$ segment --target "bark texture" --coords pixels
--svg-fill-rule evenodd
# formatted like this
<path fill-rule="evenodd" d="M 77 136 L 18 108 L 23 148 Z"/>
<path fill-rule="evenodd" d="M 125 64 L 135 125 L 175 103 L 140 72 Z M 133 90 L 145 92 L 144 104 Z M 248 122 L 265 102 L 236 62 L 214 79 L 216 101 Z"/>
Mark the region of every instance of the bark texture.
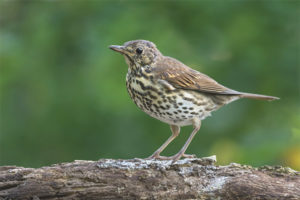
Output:
<path fill-rule="evenodd" d="M 35 169 L 12 166 L 6 166 L 0 167 L 0 199 L 32 199 L 36 200 L 41 199 L 235 199 L 233 200 L 242 199 L 300 199 L 300 173 L 289 168 L 283 167 L 266 167 L 255 168 L 234 163 L 226 166 L 216 166 L 214 157 L 208 158 L 186 159 L 178 161 L 174 164 L 169 161 L 145 160 L 141 159 L 123 160 L 102 159 L 98 161 L 76 161 L 69 163 L 56 164 L 52 166 Z"/>

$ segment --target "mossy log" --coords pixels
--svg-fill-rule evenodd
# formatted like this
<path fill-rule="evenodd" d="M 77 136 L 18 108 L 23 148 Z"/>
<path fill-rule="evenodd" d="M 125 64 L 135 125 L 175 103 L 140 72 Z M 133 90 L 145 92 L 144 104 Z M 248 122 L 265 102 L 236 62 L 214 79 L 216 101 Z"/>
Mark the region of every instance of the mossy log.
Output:
<path fill-rule="evenodd" d="M 300 173 L 289 168 L 267 166 L 258 168 L 237 164 L 232 164 L 225 166 L 219 166 L 215 165 L 215 157 L 208 158 L 186 159 L 178 161 L 174 164 L 169 161 L 148 160 L 140 159 L 124 160 L 102 159 L 98 161 L 83 161 L 79 160 L 69 163 L 64 163 L 35 169 L 12 166 L 6 166 L 0 167 L 0 199 L 32 199 L 36 200 L 41 199 L 235 199 L 233 200 L 242 199 L 300 199 Z"/>

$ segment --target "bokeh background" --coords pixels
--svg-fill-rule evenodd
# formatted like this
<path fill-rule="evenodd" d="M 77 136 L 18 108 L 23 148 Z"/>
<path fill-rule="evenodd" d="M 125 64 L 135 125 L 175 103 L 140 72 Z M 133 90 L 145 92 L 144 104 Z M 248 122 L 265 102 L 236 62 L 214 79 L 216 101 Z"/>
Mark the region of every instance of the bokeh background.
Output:
<path fill-rule="evenodd" d="M 241 91 L 265 94 L 281 97 L 279 101 L 268 102 L 243 99 L 224 107 L 205 120 L 199 132 L 186 152 L 194 153 L 199 157 L 217 155 L 218 164 L 226 164 L 233 162 L 257 166 L 266 165 L 285 165 L 300 170 L 300 105 L 299 18 L 300 2 L 296 0 L 254 1 L 140 1 L 8 1 L 1 0 L 0 5 L 0 118 L 0 165 L 20 165 L 28 167 L 36 167 L 79 159 L 96 160 L 102 158 L 123 158 L 146 157 L 152 154 L 171 134 L 169 126 L 150 117 L 138 109 L 128 96 L 125 85 L 127 66 L 122 56 L 108 49 L 110 44 L 122 44 L 128 40 L 143 39 L 154 41 L 162 53 L 176 58 L 193 68 L 207 74 L 226 86 Z M 191 132 L 193 127 L 186 127 L 175 141 L 165 150 L 164 155 L 171 155 L 177 153 Z"/>

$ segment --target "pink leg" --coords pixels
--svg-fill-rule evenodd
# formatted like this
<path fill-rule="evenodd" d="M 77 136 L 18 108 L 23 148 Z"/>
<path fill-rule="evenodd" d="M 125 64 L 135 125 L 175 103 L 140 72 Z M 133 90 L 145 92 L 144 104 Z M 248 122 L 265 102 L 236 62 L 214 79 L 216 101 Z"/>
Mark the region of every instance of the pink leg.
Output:
<path fill-rule="evenodd" d="M 173 161 L 172 160 L 172 164 L 174 163 L 182 157 L 186 157 L 188 155 L 184 154 L 187 148 L 191 142 L 196 133 L 200 130 L 201 124 L 201 120 L 199 119 L 194 119 L 193 123 L 194 129 L 190 136 L 180 151 L 176 154 L 174 156 L 170 157 Z"/>
<path fill-rule="evenodd" d="M 149 157 L 146 159 L 164 159 L 167 157 L 160 156 L 160 154 L 168 145 L 170 143 L 179 135 L 180 131 L 180 127 L 175 125 L 170 125 L 170 126 L 172 133 L 172 134 L 162 146 L 158 149 Z"/>

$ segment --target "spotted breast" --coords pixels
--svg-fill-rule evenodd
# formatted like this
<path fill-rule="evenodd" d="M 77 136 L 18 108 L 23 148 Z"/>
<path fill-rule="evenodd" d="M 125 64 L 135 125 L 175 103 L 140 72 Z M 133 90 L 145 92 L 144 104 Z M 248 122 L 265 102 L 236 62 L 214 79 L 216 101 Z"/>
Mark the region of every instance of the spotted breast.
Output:
<path fill-rule="evenodd" d="M 206 96 L 210 94 L 202 94 L 198 92 L 191 91 L 187 91 L 180 89 L 176 89 L 166 85 L 167 83 L 154 79 L 151 71 L 143 68 L 138 71 L 133 71 L 129 70 L 126 77 L 126 84 L 128 92 L 131 98 L 137 106 L 149 115 L 159 120 L 169 124 L 184 126 L 192 124 L 192 119 L 196 117 L 202 120 L 209 116 L 212 111 L 217 110 L 220 106 L 224 105 L 224 101 L 223 96 L 213 96 L 211 99 Z"/>

